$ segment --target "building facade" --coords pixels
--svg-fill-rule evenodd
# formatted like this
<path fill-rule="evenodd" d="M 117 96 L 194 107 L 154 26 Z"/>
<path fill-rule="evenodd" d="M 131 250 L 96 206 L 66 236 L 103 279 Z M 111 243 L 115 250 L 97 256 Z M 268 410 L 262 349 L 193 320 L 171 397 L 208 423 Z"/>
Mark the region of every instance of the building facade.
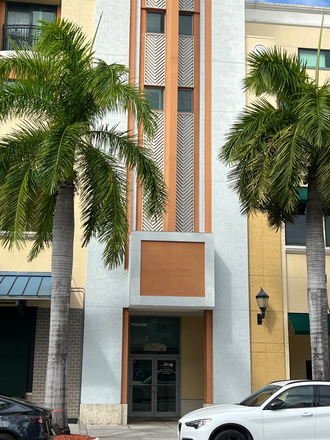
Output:
<path fill-rule="evenodd" d="M 296 226 L 276 232 L 269 229 L 265 217 L 259 216 L 247 219 L 241 215 L 238 199 L 227 184 L 228 169 L 219 162 L 218 155 L 229 128 L 246 103 L 253 99 L 242 92 L 242 81 L 246 72 L 245 53 L 279 46 L 312 62 L 317 43 L 323 8 L 283 5 L 233 0 L 122 0 L 119 8 L 115 0 L 51 0 L 44 3 L 8 2 L 0 0 L 0 19 L 3 29 L 1 50 L 11 49 L 6 35 L 28 38 L 37 19 L 61 15 L 80 24 L 89 38 L 93 38 L 96 28 L 95 54 L 109 63 L 119 63 L 129 66 L 132 82 L 144 89 L 158 116 L 158 131 L 153 141 L 146 139 L 132 117 L 124 114 L 109 115 L 105 122 L 136 134 L 144 145 L 153 151 L 169 190 L 169 204 L 164 217 L 156 222 L 146 216 L 143 207 L 143 194 L 133 173 L 128 175 L 130 184 L 129 205 L 130 238 L 125 263 L 112 271 L 104 267 L 102 261 L 102 246 L 94 239 L 85 250 L 80 247 L 79 222 L 77 218 L 72 286 L 69 373 L 69 417 L 85 424 L 126 424 L 129 417 L 178 417 L 194 409 L 211 404 L 235 402 L 272 380 L 309 377 L 310 367 L 305 252 L 303 239 L 304 217 L 304 196 L 302 192 L 302 213 Z M 43 253 L 32 263 L 26 263 L 28 250 L 10 252 L 0 248 L 0 309 L 2 330 L 0 344 L 7 360 L 0 375 L 1 389 L 8 394 L 24 395 L 42 404 L 46 369 L 50 298 L 50 252 Z M 330 22 L 330 10 L 326 9 L 321 79 L 327 77 Z M 258 307 L 255 298 L 261 287 L 271 296 L 262 326 L 257 323 Z M 14 365 L 22 372 L 17 389 L 10 385 Z M 308 72 L 313 75 L 312 63 Z"/>
<path fill-rule="evenodd" d="M 227 129 L 245 102 L 239 83 L 244 75 L 244 1 L 223 2 L 204 0 L 123 0 L 119 9 L 116 1 L 96 0 L 96 21 L 104 13 L 95 42 L 96 55 L 110 63 L 117 62 L 129 65 L 133 81 L 143 87 L 158 114 L 158 132 L 153 142 L 144 139 L 144 145 L 154 150 L 159 166 L 163 169 L 170 196 L 167 212 L 158 223 L 148 220 L 143 210 L 143 195 L 133 176 L 129 211 L 131 231 L 127 263 L 113 271 L 103 268 L 101 260 L 102 248 L 96 241 L 88 246 L 85 310 L 85 331 L 80 420 L 84 423 L 126 423 L 127 417 L 175 417 L 206 404 L 222 403 L 238 399 L 249 393 L 251 388 L 247 249 L 247 220 L 240 215 L 237 197 L 228 188 L 225 167 L 216 159 Z M 134 121 L 123 117 L 120 126 L 133 130 L 140 135 Z M 121 26 L 107 26 L 107 17 Z M 110 123 L 119 121 L 116 115 L 108 117 Z"/>

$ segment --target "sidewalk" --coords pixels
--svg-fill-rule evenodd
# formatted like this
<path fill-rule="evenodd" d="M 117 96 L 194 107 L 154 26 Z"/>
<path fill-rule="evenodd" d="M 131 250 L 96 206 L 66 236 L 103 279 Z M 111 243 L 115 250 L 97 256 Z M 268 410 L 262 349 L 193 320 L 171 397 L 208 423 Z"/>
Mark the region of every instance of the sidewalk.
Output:
<path fill-rule="evenodd" d="M 175 440 L 177 437 L 177 419 L 173 419 L 164 421 L 157 420 L 143 421 L 134 419 L 129 421 L 128 425 L 76 425 L 70 424 L 71 434 L 84 434 L 93 437 L 97 437 L 101 440 L 105 439 L 136 440 Z"/>

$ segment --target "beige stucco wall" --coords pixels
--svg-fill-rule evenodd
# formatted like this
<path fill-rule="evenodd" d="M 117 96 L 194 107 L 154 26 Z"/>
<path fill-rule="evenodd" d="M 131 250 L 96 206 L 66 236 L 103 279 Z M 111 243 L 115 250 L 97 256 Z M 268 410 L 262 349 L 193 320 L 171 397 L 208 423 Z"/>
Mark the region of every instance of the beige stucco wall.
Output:
<path fill-rule="evenodd" d="M 75 22 L 81 26 L 84 32 L 90 40 L 93 39 L 95 30 L 95 0 L 63 0 L 62 3 L 61 13 L 63 18 L 65 18 Z"/>
<path fill-rule="evenodd" d="M 248 223 L 249 241 L 249 278 L 250 302 L 251 359 L 252 391 L 257 389 L 272 381 L 285 378 L 285 355 L 283 309 L 281 246 L 281 233 L 268 228 L 267 219 L 261 214 L 250 218 Z M 260 311 L 255 297 L 260 291 L 261 286 L 269 296 L 269 304 L 262 325 L 257 325 L 257 315 Z"/>
<path fill-rule="evenodd" d="M 47 249 L 39 254 L 32 262 L 28 262 L 27 259 L 31 247 L 31 243 L 27 243 L 27 246 L 22 249 L 13 248 L 11 251 L 0 246 L 0 270 L 3 271 L 26 272 L 51 272 L 51 249 Z M 81 248 L 81 223 L 78 215 L 76 215 L 75 226 L 74 257 L 72 280 L 72 284 L 73 290 L 71 294 L 71 307 L 76 308 L 83 308 L 83 291 L 85 287 L 86 271 L 86 259 L 87 253 L 86 248 Z M 39 301 L 28 301 L 27 306 L 49 307 L 49 301 L 45 300 Z M 79 204 L 78 197 L 76 197 L 75 204 L 75 209 L 76 213 L 79 213 Z"/>
<path fill-rule="evenodd" d="M 258 43 L 264 44 L 268 48 L 276 46 L 286 50 L 290 54 L 298 54 L 298 48 L 318 48 L 320 29 L 316 27 L 306 26 L 299 26 L 257 23 L 246 23 L 246 47 L 247 53 L 251 52 L 254 45 Z M 324 28 L 321 49 L 330 49 L 330 28 Z M 329 75 L 329 70 L 320 70 L 320 84 L 324 82 Z M 311 77 L 315 77 L 315 70 L 307 70 Z"/>
<path fill-rule="evenodd" d="M 264 217 L 258 216 L 249 220 L 249 245 L 251 320 L 252 385 L 253 390 L 269 381 L 289 373 L 288 363 L 290 359 L 291 378 L 304 378 L 306 374 L 306 360 L 310 359 L 309 336 L 287 335 L 287 312 L 308 313 L 307 298 L 307 282 L 306 259 L 304 251 L 300 252 L 285 250 L 284 234 L 276 233 L 268 229 Z M 319 39 L 320 28 L 316 26 L 286 25 L 266 23 L 248 22 L 246 26 L 246 50 L 249 54 L 256 44 L 262 44 L 268 48 L 276 46 L 286 50 L 290 54 L 298 54 L 298 48 L 317 48 Z M 265 321 L 262 326 L 256 326 L 256 314 L 258 310 L 255 297 L 259 290 L 261 285 L 270 297 Z M 322 49 L 330 49 L 330 28 L 323 29 Z M 320 84 L 324 82 L 330 72 L 326 70 L 320 70 Z M 326 271 L 330 274 L 330 254 L 326 258 Z M 248 105 L 254 98 L 250 93 L 247 97 Z M 314 78 L 315 70 L 311 69 L 307 72 Z M 276 355 L 271 352 L 276 349 Z M 270 21 L 271 14 L 267 16 Z"/>
<path fill-rule="evenodd" d="M 193 400 L 204 399 L 204 340 L 203 317 L 195 317 L 183 316 L 181 319 L 181 400 Z"/>
<path fill-rule="evenodd" d="M 308 313 L 307 292 L 307 276 L 306 257 L 304 249 L 303 247 L 300 253 L 294 253 L 290 252 L 290 248 L 286 250 L 286 257 L 287 285 L 288 295 L 288 312 L 295 313 Z M 326 255 L 326 273 L 330 275 L 330 255 Z M 328 297 L 330 303 L 330 289 L 328 284 Z"/>

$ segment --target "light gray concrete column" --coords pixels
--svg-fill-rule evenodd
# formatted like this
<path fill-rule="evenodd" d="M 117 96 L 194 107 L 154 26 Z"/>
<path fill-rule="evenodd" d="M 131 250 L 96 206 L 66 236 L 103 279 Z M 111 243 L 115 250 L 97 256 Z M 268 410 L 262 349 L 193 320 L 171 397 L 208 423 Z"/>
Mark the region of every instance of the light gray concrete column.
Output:
<path fill-rule="evenodd" d="M 85 323 L 83 357 L 81 401 L 81 423 L 98 424 L 108 424 L 125 423 L 127 411 L 126 405 L 121 405 L 121 371 L 122 349 L 122 326 L 123 308 L 128 306 L 128 274 L 122 266 L 114 270 L 110 270 L 104 267 L 102 260 L 103 247 L 94 238 L 88 246 L 85 306 Z M 96 57 L 102 59 L 108 63 L 119 63 L 128 66 L 129 60 L 130 0 L 96 0 L 95 27 L 99 20 L 100 15 L 103 14 L 95 42 Z M 127 131 L 127 114 L 110 114 L 101 122 L 112 126 L 119 123 L 119 130 Z"/>
<path fill-rule="evenodd" d="M 246 102 L 242 89 L 242 81 L 245 75 L 245 35 L 244 0 L 212 0 L 212 219 L 215 242 L 215 306 L 213 318 L 214 381 L 214 403 L 223 403 L 236 402 L 248 395 L 251 389 L 248 275 L 247 219 L 240 214 L 238 198 L 228 186 L 227 175 L 228 169 L 218 161 L 219 148 L 225 143 L 225 135 Z"/>

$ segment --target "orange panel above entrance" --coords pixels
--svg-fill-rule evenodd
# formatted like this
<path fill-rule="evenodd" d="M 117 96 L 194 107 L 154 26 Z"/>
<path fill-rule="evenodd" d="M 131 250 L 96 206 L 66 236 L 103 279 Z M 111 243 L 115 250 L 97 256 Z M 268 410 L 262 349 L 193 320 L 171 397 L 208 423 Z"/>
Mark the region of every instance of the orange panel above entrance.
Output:
<path fill-rule="evenodd" d="M 141 276 L 140 295 L 145 296 L 165 296 L 188 297 L 205 297 L 205 243 L 191 242 L 141 241 Z"/>

